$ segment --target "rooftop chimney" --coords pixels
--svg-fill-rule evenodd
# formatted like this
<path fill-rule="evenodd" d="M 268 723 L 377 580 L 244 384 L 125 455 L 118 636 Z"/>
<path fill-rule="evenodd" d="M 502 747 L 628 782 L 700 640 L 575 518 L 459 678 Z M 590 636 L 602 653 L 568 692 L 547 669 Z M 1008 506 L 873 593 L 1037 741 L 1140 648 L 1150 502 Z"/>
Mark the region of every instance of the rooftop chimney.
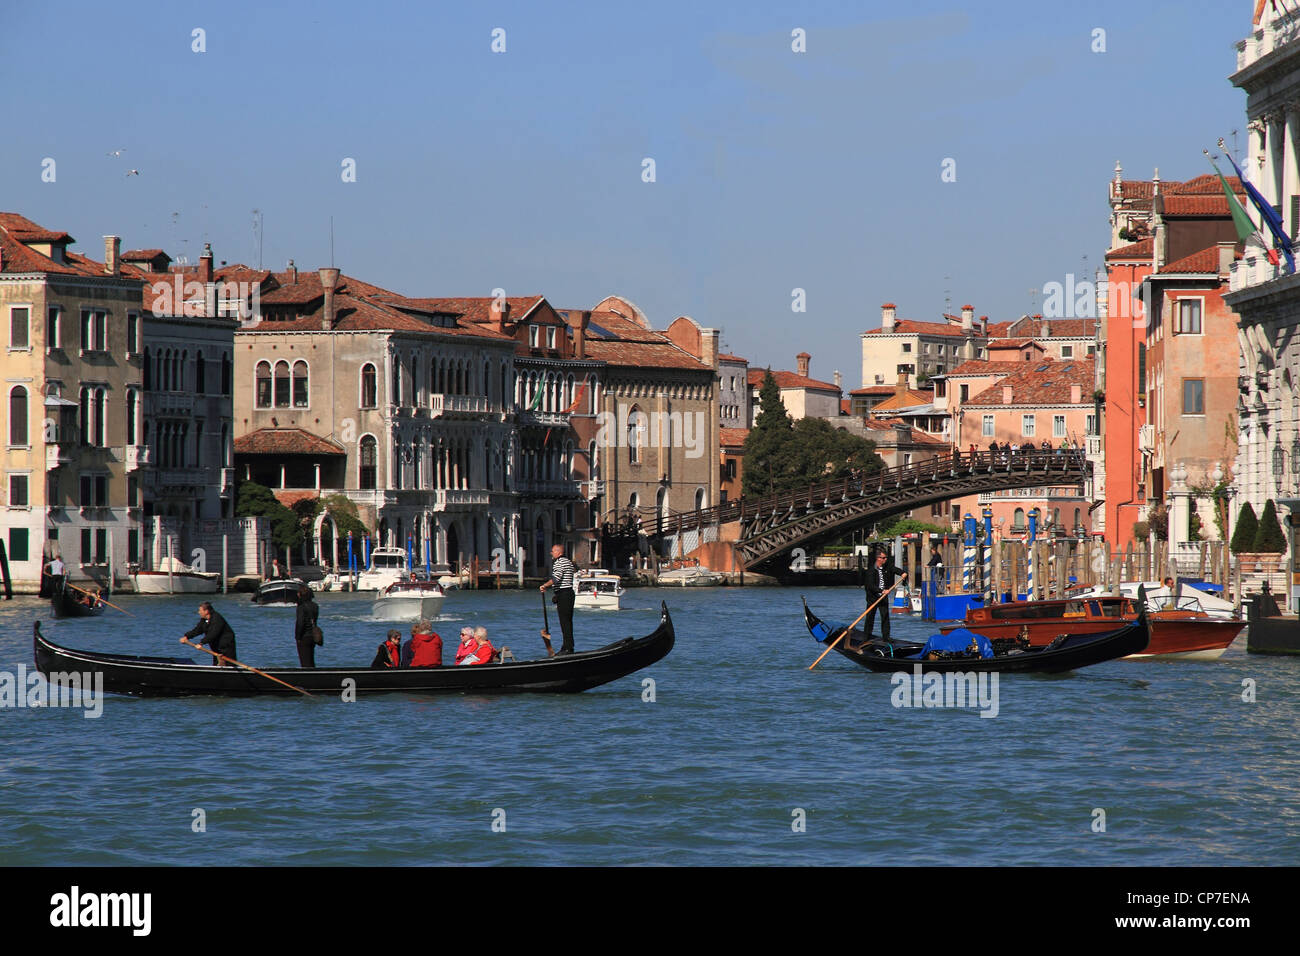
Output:
<path fill-rule="evenodd" d="M 842 389 L 842 380 L 840 370 L 835 370 L 833 380 L 837 389 Z"/>
<path fill-rule="evenodd" d="M 967 304 L 962 306 L 961 311 L 961 317 L 962 321 L 961 326 L 963 333 L 969 335 L 973 334 L 974 328 L 974 310 L 972 305 Z"/>
<path fill-rule="evenodd" d="M 209 283 L 213 281 L 213 254 L 209 243 L 205 243 L 199 260 L 198 281 L 205 284 Z"/>
<path fill-rule="evenodd" d="M 1230 275 L 1232 265 L 1235 258 L 1235 243 L 1229 241 L 1217 243 L 1219 253 L 1218 266 L 1218 272 L 1220 276 L 1226 276 Z M 1300 462 L 1292 466 L 1297 469 L 1300 469 Z"/>
<path fill-rule="evenodd" d="M 1082 386 L 1078 384 L 1071 384 L 1071 392 L 1070 403 L 1077 405 L 1082 403 Z"/>
<path fill-rule="evenodd" d="M 105 246 L 104 259 L 104 268 L 106 275 L 120 276 L 120 237 L 108 235 L 103 237 Z"/>
<path fill-rule="evenodd" d="M 810 354 L 806 352 L 801 352 L 796 357 L 798 374 L 804 377 L 809 377 Z"/>
<path fill-rule="evenodd" d="M 575 358 L 580 359 L 586 359 L 586 336 L 591 317 L 591 312 L 585 310 L 578 313 L 578 322 L 574 330 L 575 346 Z"/>
<path fill-rule="evenodd" d="M 1003 395 L 1002 403 L 1005 405 L 1010 405 L 1013 401 L 1013 387 L 1009 385 L 1004 385 L 1002 388 L 1002 397 Z"/>
<path fill-rule="evenodd" d="M 896 319 L 896 306 L 892 303 L 886 303 L 882 305 L 882 331 L 885 333 L 893 333 L 895 329 Z"/>
<path fill-rule="evenodd" d="M 290 259 L 288 262 L 287 269 L 289 284 L 293 284 L 296 285 L 298 278 L 298 272 L 294 260 Z"/>
<path fill-rule="evenodd" d="M 981 335 L 987 338 L 988 332 L 988 315 L 980 316 Z"/>
<path fill-rule="evenodd" d="M 895 396 L 901 399 L 905 398 L 908 392 L 909 374 L 907 365 L 901 365 L 898 371 L 898 378 L 895 389 Z"/>
<path fill-rule="evenodd" d="M 701 352 L 700 359 L 703 364 L 716 370 L 719 365 L 719 346 L 720 330 L 711 328 L 701 330 Z M 590 313 L 586 313 L 589 319 Z"/>
<path fill-rule="evenodd" d="M 508 334 L 508 326 L 511 307 L 508 301 L 496 299 L 494 298 L 489 308 L 489 313 L 492 318 L 492 327 L 501 334 Z"/>
<path fill-rule="evenodd" d="M 322 328 L 327 331 L 333 331 L 336 321 L 335 292 L 340 273 L 339 269 L 330 267 L 319 268 L 319 275 L 324 294 L 324 301 L 322 323 Z"/>

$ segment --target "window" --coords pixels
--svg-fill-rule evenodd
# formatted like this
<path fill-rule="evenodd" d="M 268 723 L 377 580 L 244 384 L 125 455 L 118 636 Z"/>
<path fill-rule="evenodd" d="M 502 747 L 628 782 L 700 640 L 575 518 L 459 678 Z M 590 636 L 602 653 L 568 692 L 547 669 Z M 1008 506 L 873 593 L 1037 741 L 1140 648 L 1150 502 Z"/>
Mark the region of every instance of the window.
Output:
<path fill-rule="evenodd" d="M 361 376 L 361 408 L 375 408 L 377 404 L 377 376 L 376 369 L 373 364 L 367 363 L 362 367 Z"/>
<path fill-rule="evenodd" d="M 298 408 L 308 408 L 308 367 L 305 361 L 299 360 L 293 365 L 292 390 L 293 407 Z"/>
<path fill-rule="evenodd" d="M 1016 508 L 1014 512 L 1013 519 L 1012 529 L 1018 531 L 1023 531 L 1026 527 L 1026 516 L 1023 508 Z"/>
<path fill-rule="evenodd" d="M 256 365 L 255 380 L 255 388 L 256 394 L 255 407 L 260 408 L 271 408 L 272 391 L 271 368 L 269 362 L 261 361 Z"/>
<path fill-rule="evenodd" d="M 1087 356 L 1094 359 L 1096 351 L 1096 345 L 1089 345 L 1087 348 Z"/>
<path fill-rule="evenodd" d="M 136 434 L 137 394 L 136 389 L 127 389 L 126 417 L 126 432 L 127 436 L 126 445 L 137 445 Z"/>
<path fill-rule="evenodd" d="M 8 560 L 16 562 L 29 560 L 28 528 L 9 528 Z"/>
<path fill-rule="evenodd" d="M 969 384 L 960 384 L 960 401 L 964 403 L 969 399 Z"/>
<path fill-rule="evenodd" d="M 1198 299 L 1185 299 L 1177 302 L 1177 311 L 1175 319 L 1174 331 L 1178 334 L 1202 334 L 1202 301 Z"/>
<path fill-rule="evenodd" d="M 629 449 L 629 462 L 638 465 L 641 461 L 642 449 L 645 439 L 645 416 L 635 405 L 628 416 L 627 437 Z"/>
<path fill-rule="evenodd" d="M 10 425 L 9 430 L 9 445 L 21 447 L 29 446 L 28 417 L 28 396 L 27 389 L 22 385 L 13 387 L 10 393 L 9 404 Z"/>
<path fill-rule="evenodd" d="M 93 529 L 84 527 L 81 532 L 81 562 L 82 566 L 91 565 L 104 565 L 108 563 L 107 550 L 107 529 L 101 528 Z"/>
<path fill-rule="evenodd" d="M 1022 437 L 1033 437 L 1035 433 L 1036 417 L 1029 413 L 1028 415 L 1022 415 Z"/>
<path fill-rule="evenodd" d="M 126 322 L 126 351 L 129 356 L 139 352 L 139 318 L 138 314 L 128 312 Z M 201 383 L 198 390 L 202 391 Z M 200 370 L 200 384 L 202 381 Z"/>
<path fill-rule="evenodd" d="M 228 353 L 223 353 L 221 361 L 221 394 L 228 397 L 231 393 L 231 383 L 232 379 L 231 360 Z"/>
<path fill-rule="evenodd" d="M 86 352 L 94 351 L 102 352 L 107 350 L 106 328 L 107 324 L 107 312 L 100 310 L 92 310 L 86 309 L 81 312 L 81 351 Z"/>
<path fill-rule="evenodd" d="M 1098 434 L 1097 427 L 1097 416 L 1094 414 L 1090 414 L 1086 416 L 1086 434 L 1094 436 Z"/>
<path fill-rule="evenodd" d="M 47 349 L 61 349 L 61 308 L 56 306 L 50 306 L 47 311 L 46 345 Z"/>
<path fill-rule="evenodd" d="M 28 476 L 24 474 L 10 474 L 9 479 L 8 506 L 12 508 L 28 507 L 29 503 L 28 492 Z"/>
<path fill-rule="evenodd" d="M 1146 348 L 1145 343 L 1138 343 L 1138 392 L 1143 394 L 1146 390 Z"/>
<path fill-rule="evenodd" d="M 101 387 L 95 390 L 94 396 L 95 402 L 95 413 L 94 428 L 92 432 L 93 443 L 99 447 L 107 447 L 106 432 L 106 426 L 108 414 L 107 397 L 106 389 Z"/>
<path fill-rule="evenodd" d="M 103 507 L 108 505 L 108 475 L 92 475 L 83 473 L 80 477 L 80 497 L 79 506 L 84 507 Z"/>
<path fill-rule="evenodd" d="M 201 351 L 196 354 L 196 369 L 195 392 L 201 395 L 207 393 L 206 384 L 206 362 Z M 127 351 L 131 351 L 130 346 Z"/>
<path fill-rule="evenodd" d="M 547 328 L 546 333 L 547 348 L 552 349 L 556 348 L 556 331 L 555 327 L 551 326 Z"/>
<path fill-rule="evenodd" d="M 1066 437 L 1066 421 L 1064 415 L 1053 415 L 1053 438 L 1062 438 Z"/>
<path fill-rule="evenodd" d="M 994 428 L 994 415 L 990 414 L 986 414 L 982 416 L 982 437 L 993 437 L 995 433 Z"/>
<path fill-rule="evenodd" d="M 274 366 L 274 405 L 278 408 L 288 408 L 290 403 L 290 371 L 288 361 L 281 360 Z"/>
<path fill-rule="evenodd" d="M 1183 379 L 1183 415 L 1204 415 L 1204 379 Z"/>
<path fill-rule="evenodd" d="M 372 490 L 376 488 L 377 476 L 376 466 L 377 456 L 377 440 L 372 436 L 367 435 L 362 438 L 360 446 L 360 466 L 359 485 L 362 490 Z"/>
<path fill-rule="evenodd" d="M 902 348 L 903 353 L 911 353 L 912 349 L 912 343 L 903 343 Z"/>
<path fill-rule="evenodd" d="M 10 334 L 9 349 L 30 349 L 30 309 L 26 307 L 19 307 L 15 306 L 10 308 Z"/>
<path fill-rule="evenodd" d="M 133 563 L 139 562 L 140 544 L 139 529 L 130 529 L 127 536 L 128 552 L 127 554 L 128 562 Z"/>
<path fill-rule="evenodd" d="M 1072 345 L 1063 345 L 1061 350 L 1062 360 L 1072 359 L 1074 354 Z"/>
<path fill-rule="evenodd" d="M 401 373 L 402 373 L 400 360 L 394 355 L 391 366 L 392 373 L 390 387 L 390 400 L 391 404 L 400 406 L 402 402 Z"/>
<path fill-rule="evenodd" d="M 538 348 L 540 341 L 540 334 L 538 326 L 534 325 L 529 325 L 529 344 L 531 348 Z"/>

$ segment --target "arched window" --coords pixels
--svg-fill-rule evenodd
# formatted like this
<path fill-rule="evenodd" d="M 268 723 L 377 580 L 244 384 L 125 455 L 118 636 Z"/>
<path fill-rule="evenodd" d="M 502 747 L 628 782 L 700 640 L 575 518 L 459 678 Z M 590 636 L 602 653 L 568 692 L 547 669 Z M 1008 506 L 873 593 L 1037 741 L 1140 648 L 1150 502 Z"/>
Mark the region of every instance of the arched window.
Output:
<path fill-rule="evenodd" d="M 1078 529 L 1081 525 L 1081 508 L 1075 508 L 1074 515 L 1073 528 Z"/>
<path fill-rule="evenodd" d="M 362 408 L 375 408 L 377 404 L 377 373 L 374 364 L 366 363 L 361 369 L 361 399 L 360 404 Z"/>
<path fill-rule="evenodd" d="M 107 394 L 105 388 L 97 388 L 95 394 L 95 403 L 96 407 L 95 420 L 94 444 L 100 447 L 107 447 L 106 424 L 108 415 Z"/>
<path fill-rule="evenodd" d="M 262 361 L 257 364 L 255 372 L 255 404 L 257 408 L 270 408 L 272 404 L 272 386 L 271 367 L 268 361 Z"/>
<path fill-rule="evenodd" d="M 274 403 L 276 408 L 288 408 L 290 404 L 291 383 L 289 363 L 282 359 L 274 366 Z"/>
<path fill-rule="evenodd" d="M 93 412 L 91 390 L 85 387 L 81 387 L 79 395 L 80 409 L 80 444 L 84 446 L 91 444 L 92 428 L 91 420 Z"/>
<path fill-rule="evenodd" d="M 206 394 L 206 365 L 203 354 L 200 350 L 196 355 L 196 373 L 195 392 L 198 394 Z"/>
<path fill-rule="evenodd" d="M 645 415 L 640 411 L 638 406 L 633 406 L 628 418 L 628 430 L 627 439 L 629 450 L 629 461 L 633 464 L 641 463 L 646 430 Z"/>
<path fill-rule="evenodd" d="M 221 441 L 220 458 L 222 467 L 231 468 L 230 454 L 229 425 L 223 424 L 221 430 Z"/>
<path fill-rule="evenodd" d="M 303 360 L 299 360 L 294 363 L 292 373 L 292 399 L 294 408 L 307 408 L 309 403 L 309 385 L 308 364 Z"/>
<path fill-rule="evenodd" d="M 28 415 L 28 392 L 24 386 L 19 385 L 11 389 L 9 403 L 10 426 L 9 431 L 9 446 L 27 446 L 29 442 Z"/>
<path fill-rule="evenodd" d="M 694 506 L 696 510 L 701 510 L 707 508 L 707 494 L 704 488 L 698 488 L 695 494 L 695 499 Z"/>
<path fill-rule="evenodd" d="M 142 382 L 143 388 L 147 391 L 151 390 L 153 386 L 153 370 L 151 364 L 151 355 L 150 351 L 147 347 L 144 351 L 144 356 L 142 366 Z"/>
<path fill-rule="evenodd" d="M 1018 531 L 1023 531 L 1027 528 L 1025 512 L 1023 508 L 1016 508 L 1014 512 L 1013 519 L 1012 529 Z"/>
<path fill-rule="evenodd" d="M 221 394 L 228 397 L 231 393 L 232 377 L 231 359 L 229 353 L 223 353 L 221 361 Z"/>
<path fill-rule="evenodd" d="M 187 350 L 181 353 L 178 359 L 176 374 L 176 382 L 175 386 L 177 391 L 186 391 L 185 378 L 185 373 L 188 362 L 188 354 Z"/>
<path fill-rule="evenodd" d="M 360 454 L 359 487 L 364 490 L 372 490 L 376 488 L 377 476 L 377 442 L 374 436 L 366 435 L 360 441 Z"/>
<path fill-rule="evenodd" d="M 135 389 L 127 389 L 126 424 L 127 437 L 126 445 L 136 445 L 137 429 L 136 419 L 137 415 L 137 393 Z"/>
<path fill-rule="evenodd" d="M 400 359 L 396 355 L 392 356 L 391 374 L 391 391 L 390 400 L 391 404 L 400 406 L 402 402 L 401 373 L 402 372 Z"/>

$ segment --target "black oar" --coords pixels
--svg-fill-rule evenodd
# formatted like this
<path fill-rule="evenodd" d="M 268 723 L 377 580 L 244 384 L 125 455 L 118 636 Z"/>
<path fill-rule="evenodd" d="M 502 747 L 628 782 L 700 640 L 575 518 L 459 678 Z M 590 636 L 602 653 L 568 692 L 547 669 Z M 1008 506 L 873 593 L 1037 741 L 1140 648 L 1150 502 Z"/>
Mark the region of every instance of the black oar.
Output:
<path fill-rule="evenodd" d="M 549 617 L 546 602 L 546 593 L 543 589 L 540 593 L 543 604 L 544 622 L 544 627 L 541 631 L 541 635 L 545 644 L 548 653 L 548 657 L 554 657 L 554 653 L 551 642 L 551 636 L 549 632 Z"/>

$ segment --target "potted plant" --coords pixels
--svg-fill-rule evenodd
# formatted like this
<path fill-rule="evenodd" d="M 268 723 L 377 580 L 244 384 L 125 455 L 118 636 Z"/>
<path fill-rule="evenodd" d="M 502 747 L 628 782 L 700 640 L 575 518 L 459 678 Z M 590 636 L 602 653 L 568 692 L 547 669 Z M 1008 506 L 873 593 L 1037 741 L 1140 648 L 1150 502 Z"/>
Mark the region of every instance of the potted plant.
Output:
<path fill-rule="evenodd" d="M 1261 568 L 1269 573 L 1275 571 L 1279 564 L 1281 555 L 1286 549 L 1286 539 L 1277 518 L 1274 500 L 1268 499 L 1259 520 L 1252 550 L 1259 555 Z"/>

